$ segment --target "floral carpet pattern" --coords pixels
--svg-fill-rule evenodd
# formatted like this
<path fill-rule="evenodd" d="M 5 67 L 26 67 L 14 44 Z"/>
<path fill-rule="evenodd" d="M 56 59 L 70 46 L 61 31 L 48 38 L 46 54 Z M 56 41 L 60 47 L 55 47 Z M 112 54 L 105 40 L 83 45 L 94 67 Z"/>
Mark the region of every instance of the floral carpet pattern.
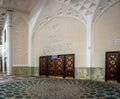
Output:
<path fill-rule="evenodd" d="M 15 78 L 14 76 L 15 80 L 11 80 L 3 83 L 0 83 L 0 99 L 120 99 L 120 86 L 117 84 L 108 83 L 104 82 L 93 81 L 87 80 L 67 79 L 48 78 L 38 78 L 31 77 L 27 79 L 27 77 L 21 77 Z"/>

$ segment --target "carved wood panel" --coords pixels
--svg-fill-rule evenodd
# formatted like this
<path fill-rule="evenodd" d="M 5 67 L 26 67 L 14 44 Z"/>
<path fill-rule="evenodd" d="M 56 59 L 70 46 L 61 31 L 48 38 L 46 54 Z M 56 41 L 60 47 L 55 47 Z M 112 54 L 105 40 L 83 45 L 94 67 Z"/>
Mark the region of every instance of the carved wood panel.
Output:
<path fill-rule="evenodd" d="M 40 59 L 40 75 L 43 76 L 47 76 L 47 56 L 41 56 Z"/>
<path fill-rule="evenodd" d="M 70 77 L 74 78 L 74 54 L 67 54 L 63 55 L 57 55 L 45 56 L 41 56 L 40 59 L 40 75 L 51 76 L 57 77 L 61 77 L 65 78 L 66 77 Z"/>
<path fill-rule="evenodd" d="M 65 65 L 66 65 L 65 68 L 65 77 L 74 77 L 74 55 L 72 54 L 68 55 L 65 55 L 65 62 L 66 60 Z"/>
<path fill-rule="evenodd" d="M 55 70 L 56 62 L 54 58 L 51 57 L 53 56 L 49 56 L 48 59 L 48 76 L 55 76 Z"/>
<path fill-rule="evenodd" d="M 65 56 L 61 55 L 57 57 L 59 58 L 56 59 L 56 76 L 63 77 L 64 75 L 64 57 Z"/>
<path fill-rule="evenodd" d="M 106 81 L 109 80 L 116 81 L 120 81 L 119 75 L 120 69 L 119 71 L 120 65 L 119 67 L 120 63 L 119 65 L 120 61 L 120 57 L 119 59 L 120 55 L 120 52 L 107 52 L 106 55 Z"/>

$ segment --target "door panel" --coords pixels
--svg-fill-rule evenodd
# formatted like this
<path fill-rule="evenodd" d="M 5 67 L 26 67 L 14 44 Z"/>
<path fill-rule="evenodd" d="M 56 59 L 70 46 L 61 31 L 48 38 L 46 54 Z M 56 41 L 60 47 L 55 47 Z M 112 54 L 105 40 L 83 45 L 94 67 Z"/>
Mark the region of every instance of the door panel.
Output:
<path fill-rule="evenodd" d="M 56 60 L 56 71 L 55 69 L 56 75 L 55 76 L 63 77 L 64 75 L 64 56 L 63 55 L 59 55 L 57 59 Z"/>
<path fill-rule="evenodd" d="M 119 53 L 117 52 L 109 52 L 111 53 L 106 53 L 106 80 L 110 80 L 117 81 L 118 80 L 118 76 L 119 64 L 118 66 L 119 62 Z"/>
<path fill-rule="evenodd" d="M 43 76 L 47 76 L 47 56 L 41 56 L 40 59 L 40 75 Z"/>
<path fill-rule="evenodd" d="M 73 77 L 74 79 L 74 54 L 69 54 L 71 55 L 65 55 L 65 62 L 66 60 L 65 65 L 66 65 L 65 68 L 65 77 Z"/>
<path fill-rule="evenodd" d="M 56 63 L 55 59 L 51 56 L 49 56 L 48 59 L 48 76 L 55 76 L 55 67 Z"/>

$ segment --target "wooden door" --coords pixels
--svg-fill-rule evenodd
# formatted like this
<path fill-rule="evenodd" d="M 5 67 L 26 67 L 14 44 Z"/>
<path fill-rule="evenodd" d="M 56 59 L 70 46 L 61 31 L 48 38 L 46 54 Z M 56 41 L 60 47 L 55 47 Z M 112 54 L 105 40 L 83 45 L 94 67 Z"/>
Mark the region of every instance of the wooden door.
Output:
<path fill-rule="evenodd" d="M 53 56 L 48 56 L 48 76 L 55 76 L 55 70 L 56 62 L 56 58 L 51 57 Z"/>
<path fill-rule="evenodd" d="M 40 59 L 40 75 L 45 75 L 51 77 L 49 76 L 57 77 L 61 77 L 65 78 L 66 77 L 70 77 L 74 78 L 74 54 L 69 54 L 65 55 L 59 55 L 45 56 L 41 56 Z"/>
<path fill-rule="evenodd" d="M 56 60 L 55 75 L 55 76 L 60 77 L 64 77 L 64 55 L 59 55 L 57 59 Z"/>
<path fill-rule="evenodd" d="M 69 55 L 65 55 L 65 77 L 73 77 L 74 79 L 74 54 L 67 54 Z"/>
<path fill-rule="evenodd" d="M 39 58 L 40 64 L 40 75 L 43 76 L 48 76 L 47 70 L 47 66 L 48 62 L 47 63 L 48 59 L 47 61 L 47 56 L 42 56 Z"/>
<path fill-rule="evenodd" d="M 114 81 L 119 81 L 120 80 L 119 77 L 119 60 L 120 62 L 119 57 L 119 52 L 107 52 L 106 55 L 106 79 L 104 80 L 109 81 L 107 80 Z"/>

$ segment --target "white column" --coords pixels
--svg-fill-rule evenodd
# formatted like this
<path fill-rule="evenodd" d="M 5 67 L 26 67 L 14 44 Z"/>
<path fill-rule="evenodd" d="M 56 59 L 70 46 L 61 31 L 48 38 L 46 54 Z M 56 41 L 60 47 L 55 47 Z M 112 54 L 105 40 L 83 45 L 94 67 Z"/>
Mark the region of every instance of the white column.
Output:
<path fill-rule="evenodd" d="M 87 24 L 87 67 L 90 67 L 90 79 L 93 79 L 92 66 L 93 65 L 92 62 L 92 53 L 93 49 L 92 42 L 92 18 L 93 20 L 92 16 L 88 16 L 87 18 L 86 16 Z"/>
<path fill-rule="evenodd" d="M 87 24 L 87 67 L 92 67 L 92 16 L 88 16 L 87 18 L 86 16 Z"/>
<path fill-rule="evenodd" d="M 4 65 L 5 61 L 4 63 L 5 53 L 5 45 L 4 38 L 5 34 L 4 33 L 4 29 L 2 32 L 2 72 L 5 73 L 5 63 Z M 4 25 L 4 27 L 5 27 L 5 26 Z"/>
<path fill-rule="evenodd" d="M 7 38 L 7 75 L 11 75 L 12 73 L 12 16 L 13 12 L 12 11 L 8 11 L 7 14 L 7 36 L 6 34 Z"/>

